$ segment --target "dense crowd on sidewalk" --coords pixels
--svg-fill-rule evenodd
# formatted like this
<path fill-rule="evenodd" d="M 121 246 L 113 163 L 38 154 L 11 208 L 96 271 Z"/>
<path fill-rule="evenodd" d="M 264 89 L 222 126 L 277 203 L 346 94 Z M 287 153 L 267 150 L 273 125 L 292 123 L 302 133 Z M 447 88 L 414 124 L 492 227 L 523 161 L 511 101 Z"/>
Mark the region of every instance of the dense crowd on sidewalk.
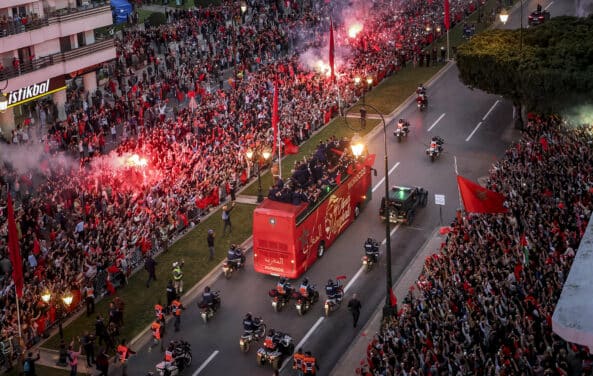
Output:
<path fill-rule="evenodd" d="M 508 214 L 459 215 L 452 224 L 440 251 L 427 259 L 421 276 L 411 288 L 396 317 L 383 321 L 381 330 L 368 345 L 367 354 L 359 373 L 368 375 L 590 375 L 593 358 L 585 348 L 567 343 L 553 333 L 551 317 L 593 208 L 593 173 L 590 149 L 592 126 L 570 127 L 553 117 L 545 118 L 532 117 L 521 139 L 507 150 L 505 158 L 494 164 L 490 172 L 488 188 L 506 194 Z"/>
<path fill-rule="evenodd" d="M 357 100 L 363 89 L 355 86 L 352 78 L 356 75 L 372 75 L 376 84 L 410 60 L 416 60 L 420 50 L 429 40 L 423 32 L 426 15 L 440 23 L 441 13 L 437 6 L 411 2 L 394 23 L 385 20 L 392 10 L 377 3 L 366 25 L 381 32 L 365 34 L 370 44 L 363 48 L 356 42 L 338 34 L 336 45 L 345 51 L 338 73 L 337 87 L 324 74 L 313 70 L 298 58 L 308 48 L 319 47 L 327 57 L 328 3 L 314 1 L 310 7 L 296 6 L 289 11 L 259 0 L 250 0 L 244 16 L 227 1 L 220 6 L 205 9 L 168 12 L 169 24 L 138 31 L 125 31 L 117 46 L 117 58 L 105 88 L 93 94 L 78 90 L 69 91 L 66 121 L 53 121 L 56 110 L 36 126 L 47 126 L 49 130 L 38 166 L 28 171 L 17 170 L 10 162 L 0 165 L 1 200 L 0 205 L 1 303 L 2 339 L 16 333 L 17 319 L 6 240 L 6 186 L 15 198 L 21 250 L 24 259 L 25 293 L 21 303 L 21 321 L 26 344 L 32 346 L 56 319 L 56 306 L 43 304 L 39 295 L 47 289 L 57 294 L 67 290 L 75 292 L 74 310 L 86 288 L 92 286 L 96 294 L 114 292 L 145 254 L 157 252 L 204 211 L 219 204 L 231 190 L 248 181 L 252 167 L 244 155 L 249 147 L 272 144 L 270 118 L 273 81 L 279 82 L 281 103 L 281 138 L 298 145 L 337 114 L 339 100 L 346 106 Z M 23 136 L 29 130 L 24 128 L 14 131 L 11 148 L 34 148 L 33 137 Z M 452 14 L 462 14 L 473 8 L 472 1 L 454 1 Z M 75 152 L 81 162 L 70 163 L 55 150 Z M 133 157 L 147 162 L 145 170 L 125 163 Z M 398 35 L 402 45 L 391 43 L 387 35 Z M 236 71 L 225 85 L 225 69 Z"/>

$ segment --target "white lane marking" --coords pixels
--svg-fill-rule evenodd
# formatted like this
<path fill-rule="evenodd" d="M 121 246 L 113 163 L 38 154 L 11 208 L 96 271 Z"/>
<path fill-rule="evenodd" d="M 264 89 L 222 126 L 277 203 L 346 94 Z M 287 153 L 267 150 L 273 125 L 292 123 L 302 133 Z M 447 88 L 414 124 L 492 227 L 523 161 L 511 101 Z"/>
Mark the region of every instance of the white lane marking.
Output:
<path fill-rule="evenodd" d="M 493 110 L 500 101 L 498 100 L 497 99 L 488 111 L 484 116 L 482 119 L 483 120 L 485 120 Z"/>
<path fill-rule="evenodd" d="M 457 162 L 456 156 L 454 154 L 454 170 L 456 175 L 459 175 L 458 171 Z"/>
<path fill-rule="evenodd" d="M 391 230 L 390 235 L 391 238 L 395 232 L 400 228 L 401 224 L 399 223 Z M 384 245 L 385 244 L 387 239 L 385 238 L 381 243 L 381 245 Z"/>
<path fill-rule="evenodd" d="M 482 122 L 479 122 L 474 129 L 470 134 L 465 140 L 467 142 L 469 141 L 478 129 L 482 124 Z"/>
<path fill-rule="evenodd" d="M 429 127 L 427 131 L 430 132 L 437 124 L 445 115 L 445 113 L 444 113 L 442 114 L 441 114 L 439 118 Z"/>
<path fill-rule="evenodd" d="M 322 316 L 316 322 L 296 346 L 295 349 L 298 349 L 302 347 L 302 346 L 313 333 L 324 320 L 326 318 Z"/>
<path fill-rule="evenodd" d="M 364 270 L 364 266 L 361 266 L 361 267 L 358 271 L 345 287 L 344 289 L 344 293 L 346 293 L 357 279 L 358 279 Z"/>
<path fill-rule="evenodd" d="M 385 177 L 382 177 L 379 182 L 373 187 L 372 192 L 375 192 L 383 183 L 385 179 Z M 388 171 L 388 175 L 389 175 L 399 166 L 400 162 L 398 162 Z"/>
<path fill-rule="evenodd" d="M 214 357 L 218 355 L 219 351 L 220 350 L 215 350 L 202 364 L 192 375 L 192 376 L 196 376 L 211 362 Z"/>
<path fill-rule="evenodd" d="M 554 4 L 554 1 L 551 1 L 544 9 L 544 10 L 548 10 L 548 8 Z"/>

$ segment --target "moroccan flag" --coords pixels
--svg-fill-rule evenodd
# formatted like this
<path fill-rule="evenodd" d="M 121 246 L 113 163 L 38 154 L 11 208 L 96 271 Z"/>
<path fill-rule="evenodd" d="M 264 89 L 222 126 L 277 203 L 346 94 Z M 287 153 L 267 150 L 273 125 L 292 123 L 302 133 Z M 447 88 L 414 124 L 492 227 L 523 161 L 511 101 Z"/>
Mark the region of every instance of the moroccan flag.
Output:
<path fill-rule="evenodd" d="M 273 105 L 272 112 L 272 116 L 273 138 L 273 142 L 272 155 L 274 155 L 276 151 L 277 146 L 278 134 L 278 124 L 279 120 L 278 109 L 278 91 L 277 80 L 274 83 Z"/>
<path fill-rule="evenodd" d="M 450 5 L 449 0 L 444 0 L 444 22 L 446 30 L 449 30 L 450 28 Z"/>
<path fill-rule="evenodd" d="M 520 246 L 522 247 L 523 255 L 523 263 L 524 265 L 528 265 L 529 263 L 529 244 L 525 235 L 523 233 L 520 239 Z"/>
<path fill-rule="evenodd" d="M 459 175 L 457 177 L 457 181 L 465 209 L 467 212 L 476 213 L 506 213 L 507 209 L 503 205 L 505 200 L 502 194 L 492 191 L 482 187 L 478 184 L 477 184 Z"/>
<path fill-rule="evenodd" d="M 390 288 L 390 301 L 391 307 L 396 307 L 397 305 L 397 299 L 394 293 L 392 288 Z"/>
<path fill-rule="evenodd" d="M 449 0 L 444 0 L 444 22 L 446 30 L 449 30 L 450 28 L 450 5 Z"/>
<path fill-rule="evenodd" d="M 299 150 L 299 146 L 293 144 L 291 139 L 290 138 L 286 138 L 284 141 L 284 150 L 286 154 L 298 154 Z"/>
<path fill-rule="evenodd" d="M 22 259 L 20 254 L 18 232 L 14 216 L 14 210 L 10 193 L 8 195 L 7 211 L 8 217 L 8 246 L 9 254 L 13 269 L 13 278 L 15 285 L 16 293 L 19 298 L 22 298 L 23 286 L 23 282 Z"/>
<path fill-rule="evenodd" d="M 330 37 L 329 46 L 329 62 L 331 74 L 331 78 L 333 82 L 335 80 L 334 63 L 334 45 L 333 26 L 333 22 L 331 18 L 330 19 L 330 34 L 329 39 Z"/>

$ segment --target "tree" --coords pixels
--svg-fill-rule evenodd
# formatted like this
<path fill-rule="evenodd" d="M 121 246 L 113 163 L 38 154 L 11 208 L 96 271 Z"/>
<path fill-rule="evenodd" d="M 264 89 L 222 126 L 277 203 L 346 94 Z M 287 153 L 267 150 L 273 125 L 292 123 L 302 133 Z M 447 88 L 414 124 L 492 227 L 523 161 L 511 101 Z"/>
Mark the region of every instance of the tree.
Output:
<path fill-rule="evenodd" d="M 562 111 L 573 105 L 591 103 L 593 95 L 593 17 L 581 18 L 563 16 L 554 18 L 538 26 L 523 30 L 523 44 L 520 50 L 520 30 L 490 30 L 477 35 L 458 49 L 457 60 L 461 80 L 471 88 L 478 88 L 489 93 L 501 95 L 511 101 L 517 110 L 516 126 L 521 129 L 525 111 L 554 112 Z"/>

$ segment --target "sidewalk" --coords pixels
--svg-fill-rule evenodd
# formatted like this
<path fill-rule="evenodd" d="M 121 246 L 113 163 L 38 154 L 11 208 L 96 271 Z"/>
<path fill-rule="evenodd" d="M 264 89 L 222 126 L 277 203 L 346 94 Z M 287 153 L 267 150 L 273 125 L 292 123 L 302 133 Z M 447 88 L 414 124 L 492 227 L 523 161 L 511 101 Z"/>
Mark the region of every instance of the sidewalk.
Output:
<path fill-rule="evenodd" d="M 382 316 L 383 304 L 381 303 L 361 331 L 359 337 L 353 341 L 332 370 L 330 376 L 340 376 L 355 375 L 356 369 L 360 367 L 361 360 L 366 359 L 366 351 L 369 343 L 375 333 L 379 332 L 381 326 Z M 439 228 L 436 228 L 429 239 L 425 243 L 404 271 L 402 275 L 398 278 L 394 286 L 394 292 L 399 301 L 403 301 L 403 299 L 408 293 L 410 285 L 414 285 L 423 268 L 425 258 L 436 252 L 439 248 L 445 237 L 439 234 Z"/>

